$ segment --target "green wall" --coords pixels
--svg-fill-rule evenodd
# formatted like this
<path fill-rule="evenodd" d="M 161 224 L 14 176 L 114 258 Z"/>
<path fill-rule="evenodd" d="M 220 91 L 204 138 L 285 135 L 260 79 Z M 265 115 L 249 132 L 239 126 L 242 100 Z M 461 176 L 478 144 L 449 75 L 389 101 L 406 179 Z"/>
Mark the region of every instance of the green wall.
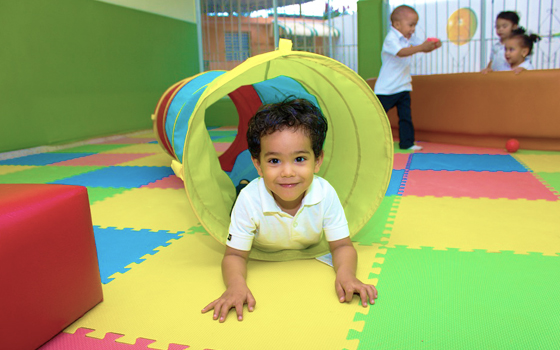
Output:
<path fill-rule="evenodd" d="M 46 1 L 19 0 L 2 2 L 0 17 L 3 29 L 0 33 L 1 48 L 0 53 L 0 152 L 60 143 L 151 128 L 150 117 L 161 94 L 175 82 L 198 73 L 198 54 L 196 24 L 91 0 L 54 0 Z"/>
<path fill-rule="evenodd" d="M 362 78 L 366 79 L 378 76 L 381 65 L 381 51 L 385 33 L 383 19 L 384 0 L 361 0 L 357 2 L 358 8 L 358 73 Z"/>

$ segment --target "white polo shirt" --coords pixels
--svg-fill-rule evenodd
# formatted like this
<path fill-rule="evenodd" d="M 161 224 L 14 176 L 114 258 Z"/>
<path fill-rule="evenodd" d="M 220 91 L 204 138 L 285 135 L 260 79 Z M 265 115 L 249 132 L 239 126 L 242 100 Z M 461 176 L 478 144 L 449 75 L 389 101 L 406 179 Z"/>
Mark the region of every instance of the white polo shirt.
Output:
<path fill-rule="evenodd" d="M 507 71 L 511 70 L 510 66 L 505 57 L 505 46 L 499 41 L 493 45 L 490 56 L 490 60 L 492 61 L 491 66 L 492 71 Z"/>
<path fill-rule="evenodd" d="M 226 242 L 227 246 L 240 250 L 249 251 L 253 246 L 263 251 L 273 252 L 288 249 L 294 249 L 301 250 L 318 243 L 323 239 L 323 232 L 327 241 L 335 241 L 349 236 L 348 224 L 342 206 L 334 188 L 323 178 L 315 176 L 310 187 L 303 198 L 301 207 L 294 217 L 282 211 L 265 185 L 262 177 L 255 179 L 240 192 L 232 212 L 228 238 Z"/>
<path fill-rule="evenodd" d="M 523 69 L 529 70 L 533 70 L 534 68 L 529 59 L 526 59 L 525 61 L 521 63 L 518 67 L 525 68 Z"/>
<path fill-rule="evenodd" d="M 405 91 L 412 91 L 410 68 L 412 59 L 412 56 L 402 57 L 398 57 L 397 54 L 401 49 L 413 46 L 417 46 L 423 42 L 413 34 L 410 40 L 406 38 L 397 30 L 392 25 L 384 41 L 381 54 L 382 64 L 379 75 L 374 88 L 375 95 L 390 95 Z"/>

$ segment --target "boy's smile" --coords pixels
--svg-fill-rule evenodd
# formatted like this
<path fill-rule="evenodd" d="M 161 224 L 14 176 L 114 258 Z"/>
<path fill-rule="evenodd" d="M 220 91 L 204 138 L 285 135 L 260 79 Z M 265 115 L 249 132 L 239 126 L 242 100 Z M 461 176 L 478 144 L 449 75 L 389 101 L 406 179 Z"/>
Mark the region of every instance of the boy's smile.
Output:
<path fill-rule="evenodd" d="M 261 151 L 259 159 L 251 158 L 259 174 L 263 178 L 267 189 L 271 191 L 276 202 L 282 210 L 294 216 L 301 204 L 302 200 L 314 177 L 314 173 L 318 172 L 322 163 L 323 156 L 316 158 L 313 152 L 310 138 L 301 130 L 285 129 L 261 137 Z"/>

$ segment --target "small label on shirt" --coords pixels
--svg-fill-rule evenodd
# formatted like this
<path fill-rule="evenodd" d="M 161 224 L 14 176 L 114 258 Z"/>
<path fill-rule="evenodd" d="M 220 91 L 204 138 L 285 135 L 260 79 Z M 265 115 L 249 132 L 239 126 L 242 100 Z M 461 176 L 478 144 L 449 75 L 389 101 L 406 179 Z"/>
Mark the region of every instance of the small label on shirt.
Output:
<path fill-rule="evenodd" d="M 227 238 L 228 241 L 231 241 L 232 237 L 232 236 L 230 233 Z"/>

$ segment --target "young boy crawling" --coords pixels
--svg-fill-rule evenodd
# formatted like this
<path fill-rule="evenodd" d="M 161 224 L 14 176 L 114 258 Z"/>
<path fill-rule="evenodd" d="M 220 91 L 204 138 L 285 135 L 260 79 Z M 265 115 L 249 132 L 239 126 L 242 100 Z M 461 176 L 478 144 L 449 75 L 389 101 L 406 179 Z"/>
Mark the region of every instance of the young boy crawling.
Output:
<path fill-rule="evenodd" d="M 325 239 L 329 242 L 336 274 L 335 289 L 340 302 L 350 302 L 355 294 L 359 294 L 362 305 L 366 308 L 368 299 L 372 305 L 377 297 L 377 291 L 374 286 L 365 284 L 356 278 L 357 253 L 350 239 L 348 226 L 342 206 L 334 189 L 327 181 L 315 175 L 320 169 L 323 159 L 322 147 L 327 133 L 327 122 L 320 110 L 307 100 L 295 99 L 262 106 L 250 122 L 247 134 L 248 146 L 254 164 L 260 177 L 249 183 L 239 194 L 232 212 L 227 245 L 222 264 L 222 272 L 226 290 L 221 296 L 202 309 L 202 314 L 214 309 L 213 319 L 224 322 L 230 309 L 235 307 L 238 321 L 243 320 L 243 308 L 246 303 L 250 312 L 254 310 L 256 302 L 246 282 L 248 255 L 253 246 L 268 251 L 277 251 L 287 249 L 304 249 Z"/>

